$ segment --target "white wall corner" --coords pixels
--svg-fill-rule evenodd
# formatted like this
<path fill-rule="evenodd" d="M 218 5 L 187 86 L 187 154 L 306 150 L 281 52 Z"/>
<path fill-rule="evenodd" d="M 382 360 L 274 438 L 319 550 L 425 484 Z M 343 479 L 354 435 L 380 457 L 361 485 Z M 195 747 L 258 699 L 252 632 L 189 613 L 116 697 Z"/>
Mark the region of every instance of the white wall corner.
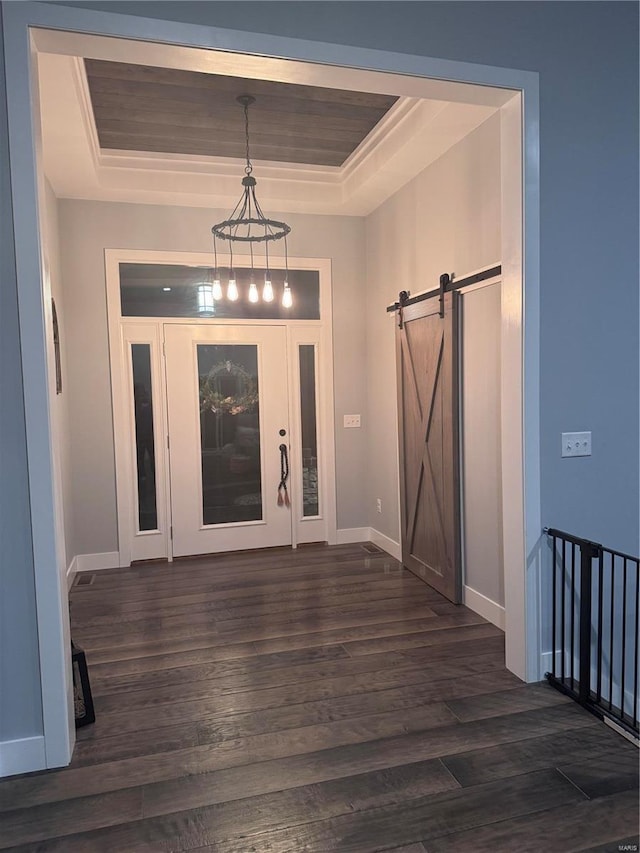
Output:
<path fill-rule="evenodd" d="M 370 530 L 370 541 L 376 545 L 398 561 L 402 561 L 401 544 L 372 527 Z"/>
<path fill-rule="evenodd" d="M 94 571 L 106 569 L 117 568 L 120 566 L 119 551 L 77 555 L 75 559 L 76 565 L 76 572 L 81 572 Z"/>
<path fill-rule="evenodd" d="M 370 540 L 370 527 L 362 527 L 360 528 L 352 528 L 338 529 L 336 532 L 336 545 L 349 544 L 362 542 L 366 542 Z"/>
<path fill-rule="evenodd" d="M 401 547 L 399 543 L 389 537 L 370 527 L 363 527 L 359 528 L 353 528 L 337 529 L 336 544 L 350 544 L 364 542 L 372 542 L 391 556 L 397 560 L 401 560 Z"/>
<path fill-rule="evenodd" d="M 463 601 L 466 606 L 473 611 L 494 624 L 503 631 L 505 630 L 505 608 L 481 593 L 466 585 L 465 584 L 463 594 Z"/>
<path fill-rule="evenodd" d="M 76 574 L 78 570 L 78 559 L 75 555 L 67 567 L 66 577 L 67 587 L 68 592 L 71 588 Z"/>
<path fill-rule="evenodd" d="M 35 736 L 0 742 L 0 778 L 14 775 L 46 769 L 46 761 L 44 735 Z"/>

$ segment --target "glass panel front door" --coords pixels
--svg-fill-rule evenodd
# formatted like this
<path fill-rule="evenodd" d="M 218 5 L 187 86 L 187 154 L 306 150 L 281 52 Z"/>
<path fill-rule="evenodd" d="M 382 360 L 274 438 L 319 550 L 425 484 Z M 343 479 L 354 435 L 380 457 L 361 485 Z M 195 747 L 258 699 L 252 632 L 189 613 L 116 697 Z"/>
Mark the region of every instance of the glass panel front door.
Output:
<path fill-rule="evenodd" d="M 232 344 L 225 345 L 197 344 L 197 357 L 200 412 L 200 431 L 203 525 L 262 520 L 262 500 L 258 357 L 258 347 L 254 345 Z"/>
<path fill-rule="evenodd" d="M 174 556 L 284 545 L 292 542 L 290 507 L 278 499 L 281 476 L 281 445 L 289 446 L 286 334 L 285 327 L 256 327 L 165 324 L 165 345 L 168 420 L 170 441 L 170 477 Z"/>

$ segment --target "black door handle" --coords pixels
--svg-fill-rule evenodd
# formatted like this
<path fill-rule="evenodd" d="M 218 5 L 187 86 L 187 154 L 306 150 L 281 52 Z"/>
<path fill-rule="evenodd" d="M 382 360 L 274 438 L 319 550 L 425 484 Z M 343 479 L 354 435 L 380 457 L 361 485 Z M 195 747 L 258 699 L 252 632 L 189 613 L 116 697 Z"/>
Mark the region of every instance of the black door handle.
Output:
<path fill-rule="evenodd" d="M 289 476 L 289 470 L 288 449 L 286 444 L 282 443 L 279 445 L 280 457 L 281 478 L 278 487 L 278 496 L 277 500 L 278 506 L 284 505 L 289 507 L 290 503 L 287 486 L 287 480 Z"/>

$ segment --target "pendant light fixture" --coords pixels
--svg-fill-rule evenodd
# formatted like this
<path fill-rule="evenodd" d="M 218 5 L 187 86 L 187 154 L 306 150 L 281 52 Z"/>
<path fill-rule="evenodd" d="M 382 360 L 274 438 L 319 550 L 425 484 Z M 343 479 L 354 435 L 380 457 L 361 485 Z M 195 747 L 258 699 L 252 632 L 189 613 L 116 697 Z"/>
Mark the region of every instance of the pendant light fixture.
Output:
<path fill-rule="evenodd" d="M 216 300 L 223 298 L 223 291 L 219 274 L 217 254 L 217 239 L 229 241 L 230 264 L 227 291 L 227 298 L 235 302 L 239 297 L 233 262 L 233 242 L 249 243 L 251 259 L 251 275 L 248 296 L 249 301 L 255 303 L 259 301 L 261 295 L 264 302 L 269 303 L 273 301 L 275 296 L 269 261 L 269 243 L 284 239 L 285 273 L 281 302 L 284 308 L 291 308 L 293 303 L 292 293 L 288 281 L 288 260 L 287 237 L 291 229 L 287 223 L 266 217 L 256 197 L 256 180 L 252 174 L 253 168 L 250 157 L 249 136 L 249 106 L 256 101 L 252 95 L 241 95 L 236 100 L 244 107 L 246 154 L 245 176 L 242 180 L 243 191 L 239 201 L 228 219 L 213 225 L 212 229 L 215 267 L 213 286 L 213 295 Z M 261 293 L 255 281 L 254 268 L 254 247 L 263 242 L 265 247 L 265 277 Z"/>

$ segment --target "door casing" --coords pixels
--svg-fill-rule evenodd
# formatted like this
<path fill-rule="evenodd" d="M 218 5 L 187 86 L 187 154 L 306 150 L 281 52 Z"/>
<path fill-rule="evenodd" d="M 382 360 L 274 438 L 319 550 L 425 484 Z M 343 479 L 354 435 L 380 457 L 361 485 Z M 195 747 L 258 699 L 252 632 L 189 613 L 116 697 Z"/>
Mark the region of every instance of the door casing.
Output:
<path fill-rule="evenodd" d="M 221 50 L 258 56 L 261 61 L 316 63 L 408 76 L 415 85 L 457 80 L 474 85 L 507 87 L 517 93 L 502 110 L 503 143 L 501 154 L 503 179 L 502 265 L 506 307 L 503 317 L 505 354 L 510 368 L 501 380 L 509 408 L 503 419 L 512 436 L 503 450 L 514 462 L 509 477 L 503 477 L 505 538 L 506 654 L 508 667 L 527 681 L 539 680 L 542 670 L 539 605 L 541 520 L 540 507 L 539 351 L 540 275 L 540 202 L 539 75 L 535 72 L 310 41 L 46 4 L 12 3 L 3 8 L 11 182 L 25 412 L 39 657 L 42 689 L 43 735 L 21 765 L 22 772 L 69 763 L 75 737 L 68 638 L 69 622 L 63 551 L 64 533 L 61 512 L 57 505 L 56 430 L 49 402 L 49 369 L 44 310 L 47 301 L 39 201 L 43 196 L 43 176 L 36 74 L 38 31 L 65 41 L 66 34 L 162 42 L 181 52 L 187 46 L 208 51 Z"/>
<path fill-rule="evenodd" d="M 302 504 L 298 484 L 292 482 L 292 546 L 320 540 L 335 544 L 337 537 L 334 434 L 333 345 L 331 307 L 331 261 L 326 259 L 289 258 L 289 268 L 318 270 L 320 283 L 320 320 L 299 320 L 279 321 L 125 317 L 121 316 L 119 263 L 169 264 L 201 266 L 210 265 L 211 257 L 204 253 L 188 253 L 106 249 L 105 254 L 113 416 L 119 551 L 119 565 L 125 567 L 131 565 L 132 559 L 173 558 L 171 545 L 170 462 L 167 442 L 169 418 L 167 409 L 165 363 L 162 357 L 163 327 L 169 325 L 238 326 L 280 326 L 286 329 L 288 357 L 289 413 L 292 471 L 299 478 L 299 466 L 295 463 L 302 456 L 298 406 L 299 388 L 294 354 L 301 343 L 315 344 L 317 356 L 316 394 L 319 453 L 318 457 L 321 509 L 319 517 L 305 518 L 302 514 Z M 137 533 L 135 523 L 136 507 L 134 440 L 130 387 L 129 342 L 151 343 L 154 373 L 160 380 L 154 383 L 154 393 L 158 393 L 158 405 L 154 405 L 157 492 L 163 552 L 146 552 L 133 547 L 134 540 L 143 546 L 153 538 L 145 533 Z M 233 256 L 236 268 L 249 267 L 250 257 Z M 284 268 L 285 260 L 273 257 L 269 259 L 273 269 Z M 224 265 L 225 257 L 220 255 L 220 263 Z"/>

